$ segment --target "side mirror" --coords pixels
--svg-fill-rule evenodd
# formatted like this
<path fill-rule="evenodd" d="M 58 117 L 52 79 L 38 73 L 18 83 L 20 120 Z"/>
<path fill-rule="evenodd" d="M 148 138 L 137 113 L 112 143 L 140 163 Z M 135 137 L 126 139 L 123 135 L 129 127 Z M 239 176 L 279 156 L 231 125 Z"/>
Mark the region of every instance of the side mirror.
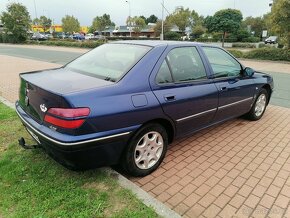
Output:
<path fill-rule="evenodd" d="M 243 71 L 245 76 L 252 77 L 253 76 L 255 71 L 251 68 L 250 67 L 246 67 Z"/>

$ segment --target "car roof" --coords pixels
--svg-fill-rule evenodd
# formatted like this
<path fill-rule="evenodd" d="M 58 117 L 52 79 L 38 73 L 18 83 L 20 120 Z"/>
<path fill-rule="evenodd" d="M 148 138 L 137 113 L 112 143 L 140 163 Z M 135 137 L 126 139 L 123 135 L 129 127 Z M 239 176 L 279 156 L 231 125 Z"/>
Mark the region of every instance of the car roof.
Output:
<path fill-rule="evenodd" d="M 121 41 L 109 42 L 112 44 L 129 44 L 142 45 L 154 47 L 164 46 L 171 45 L 204 45 L 201 43 L 194 42 L 176 41 L 169 41 L 163 40 L 165 41 L 157 40 L 126 40 Z"/>

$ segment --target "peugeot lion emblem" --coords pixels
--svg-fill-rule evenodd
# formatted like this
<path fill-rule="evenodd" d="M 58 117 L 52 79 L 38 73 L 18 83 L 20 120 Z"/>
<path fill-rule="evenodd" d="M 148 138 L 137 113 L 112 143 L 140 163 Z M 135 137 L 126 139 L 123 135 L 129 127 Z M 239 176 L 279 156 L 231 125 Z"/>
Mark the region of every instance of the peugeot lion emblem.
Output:
<path fill-rule="evenodd" d="M 40 107 L 40 108 L 42 112 L 46 112 L 47 110 L 47 106 L 46 108 L 45 104 L 41 104 Z"/>

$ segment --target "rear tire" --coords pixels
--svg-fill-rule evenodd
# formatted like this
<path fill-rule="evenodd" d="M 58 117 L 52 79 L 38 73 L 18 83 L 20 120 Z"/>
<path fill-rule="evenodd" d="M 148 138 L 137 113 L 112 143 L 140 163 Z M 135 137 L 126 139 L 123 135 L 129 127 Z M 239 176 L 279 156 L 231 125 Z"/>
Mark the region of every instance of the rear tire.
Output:
<path fill-rule="evenodd" d="M 165 156 L 167 150 L 168 140 L 168 135 L 164 127 L 160 125 L 155 123 L 151 123 L 146 125 L 139 130 L 135 134 L 130 141 L 123 155 L 121 162 L 122 167 L 129 175 L 133 176 L 142 177 L 148 175 L 157 169 L 163 160 Z"/>
<path fill-rule="evenodd" d="M 246 114 L 246 118 L 253 121 L 259 120 L 263 115 L 266 109 L 268 102 L 269 95 L 266 89 L 262 88 L 257 96 L 255 101 L 253 105 L 252 106 L 251 110 Z"/>

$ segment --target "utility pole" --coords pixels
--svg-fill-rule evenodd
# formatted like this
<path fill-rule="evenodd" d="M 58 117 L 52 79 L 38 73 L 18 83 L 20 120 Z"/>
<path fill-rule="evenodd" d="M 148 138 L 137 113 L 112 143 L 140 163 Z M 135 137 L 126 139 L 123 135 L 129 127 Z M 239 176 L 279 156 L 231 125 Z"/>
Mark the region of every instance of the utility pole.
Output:
<path fill-rule="evenodd" d="M 129 0 L 126 0 L 127 4 L 128 2 L 129 8 L 129 27 L 130 37 L 132 37 L 132 33 L 131 28 L 132 30 L 131 21 L 131 4 Z"/>
<path fill-rule="evenodd" d="M 36 4 L 35 0 L 34 1 L 34 7 L 35 13 L 35 17 L 38 18 L 37 13 Z"/>
<path fill-rule="evenodd" d="M 164 0 L 162 2 L 162 25 L 160 37 L 160 40 L 164 40 Z"/>

